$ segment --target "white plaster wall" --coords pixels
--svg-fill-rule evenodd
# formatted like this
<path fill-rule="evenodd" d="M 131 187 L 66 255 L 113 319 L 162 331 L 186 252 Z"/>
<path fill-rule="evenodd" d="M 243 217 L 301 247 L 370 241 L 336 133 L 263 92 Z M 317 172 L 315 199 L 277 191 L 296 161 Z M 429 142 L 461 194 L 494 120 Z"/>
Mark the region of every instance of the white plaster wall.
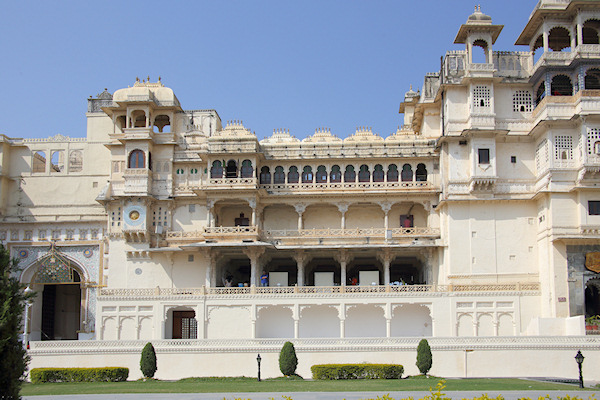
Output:
<path fill-rule="evenodd" d="M 318 229 L 327 228 L 332 228 L 336 229 L 341 227 L 341 214 L 335 205 L 315 205 L 307 207 L 303 215 L 305 229 L 310 229 L 314 228 Z"/>
<path fill-rule="evenodd" d="M 303 338 L 331 338 L 340 337 L 340 332 L 339 315 L 338 311 L 335 307 L 324 305 L 313 305 L 303 309 L 301 312 L 301 317 L 299 323 L 299 336 Z"/>
<path fill-rule="evenodd" d="M 500 179 L 526 180 L 535 178 L 535 149 L 533 143 L 526 143 L 520 142 L 516 143 L 511 142 L 507 143 L 496 143 L 496 154 L 497 174 Z M 516 156 L 516 163 L 511 163 L 511 156 Z"/>
<path fill-rule="evenodd" d="M 190 212 L 189 204 L 184 204 L 175 208 L 172 213 L 172 219 L 173 223 L 172 226 L 174 231 L 195 231 L 200 230 L 207 225 L 207 218 L 208 214 L 206 205 L 194 204 L 194 211 Z"/>
<path fill-rule="evenodd" d="M 263 214 L 263 225 L 265 230 L 296 230 L 298 226 L 298 215 L 293 206 L 275 205 L 265 207 Z"/>
<path fill-rule="evenodd" d="M 346 228 L 361 228 L 365 229 L 372 228 L 384 228 L 384 214 L 379 205 L 366 204 L 364 205 L 354 205 L 349 208 L 346 214 Z"/>
<path fill-rule="evenodd" d="M 251 334 L 250 311 L 248 307 L 242 306 L 233 306 L 227 307 L 221 306 L 209 309 L 209 316 L 207 328 L 207 338 L 213 339 L 244 338 L 250 338 Z"/>
<path fill-rule="evenodd" d="M 429 309 L 425 306 L 409 304 L 396 306 L 393 311 L 393 316 L 391 320 L 391 337 L 428 337 L 432 336 L 432 321 Z"/>
<path fill-rule="evenodd" d="M 256 337 L 261 338 L 283 338 L 292 339 L 294 336 L 294 322 L 292 318 L 292 311 L 289 307 L 275 306 L 269 306 L 259 310 L 256 325 Z"/>
<path fill-rule="evenodd" d="M 456 181 L 466 180 L 470 175 L 470 145 L 460 145 L 457 141 L 448 143 L 448 163 L 446 171 L 447 180 Z"/>
<path fill-rule="evenodd" d="M 346 320 L 345 325 L 346 337 L 385 337 L 386 333 L 386 324 L 384 316 L 384 312 L 382 308 L 375 305 L 359 305 L 350 307 L 346 312 Z"/>
<path fill-rule="evenodd" d="M 249 223 L 251 224 L 252 211 L 250 207 L 246 204 L 240 204 L 233 206 L 222 206 L 217 214 L 218 216 L 217 226 L 235 226 L 235 219 L 240 217 L 240 214 L 243 213 L 245 218 L 249 218 Z"/>

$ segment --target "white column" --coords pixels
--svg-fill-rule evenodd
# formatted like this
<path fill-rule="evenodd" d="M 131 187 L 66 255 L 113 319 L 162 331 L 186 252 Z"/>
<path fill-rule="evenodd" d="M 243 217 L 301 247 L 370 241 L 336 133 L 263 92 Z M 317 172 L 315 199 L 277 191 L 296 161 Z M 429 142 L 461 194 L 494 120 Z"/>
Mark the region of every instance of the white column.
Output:
<path fill-rule="evenodd" d="M 349 205 L 347 204 L 338 204 L 337 207 L 341 214 L 341 229 L 346 229 L 346 220 L 345 215 L 348 210 Z"/>
<path fill-rule="evenodd" d="M 297 286 L 299 287 L 304 286 L 304 264 L 306 257 L 303 251 L 301 250 L 297 252 L 296 252 L 294 256 L 293 256 L 297 263 Z"/>
<path fill-rule="evenodd" d="M 345 338 L 345 304 L 340 304 L 339 308 L 340 328 L 340 338 Z"/>
<path fill-rule="evenodd" d="M 392 258 L 392 256 L 391 249 L 385 247 L 381 253 L 379 253 L 378 258 L 382 264 L 383 268 L 384 278 L 384 285 L 389 285 L 390 283 L 390 266 Z"/>
<path fill-rule="evenodd" d="M 549 50 L 549 36 L 547 28 L 545 22 L 543 25 L 543 44 L 544 52 L 548 52 Z"/>
<path fill-rule="evenodd" d="M 306 205 L 302 204 L 297 204 L 299 205 L 295 205 L 295 209 L 298 214 L 298 229 L 299 231 L 303 229 L 303 214 L 306 208 Z"/>
<path fill-rule="evenodd" d="M 350 258 L 350 256 L 347 250 L 345 249 L 341 249 L 339 253 L 337 254 L 336 258 L 337 260 L 340 264 L 340 284 L 342 285 L 346 285 L 347 283 L 347 264 Z"/>
<path fill-rule="evenodd" d="M 257 286 L 258 284 L 259 271 L 258 270 L 258 261 L 260 256 L 264 253 L 265 249 L 262 247 L 249 247 L 244 250 L 244 254 L 250 259 L 251 267 L 251 275 L 250 282 L 251 286 Z"/>
<path fill-rule="evenodd" d="M 249 206 L 250 206 L 252 210 L 251 215 L 251 226 L 255 226 L 256 224 L 256 200 L 252 199 L 250 200 L 249 201 Z"/>

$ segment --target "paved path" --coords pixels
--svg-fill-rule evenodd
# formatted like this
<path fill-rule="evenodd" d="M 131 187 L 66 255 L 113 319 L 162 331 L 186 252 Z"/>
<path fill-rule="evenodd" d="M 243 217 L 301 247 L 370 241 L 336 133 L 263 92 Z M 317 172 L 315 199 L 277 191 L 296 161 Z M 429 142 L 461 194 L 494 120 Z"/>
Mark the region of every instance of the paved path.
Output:
<path fill-rule="evenodd" d="M 349 400 L 372 399 L 387 393 L 381 392 L 305 392 L 277 393 L 256 392 L 252 393 L 197 393 L 175 394 L 148 393 L 132 394 L 104 394 L 82 395 L 38 396 L 23 396 L 24 400 L 160 400 L 164 399 L 183 400 L 231 400 L 239 398 L 257 400 L 283 400 L 282 394 L 289 396 L 294 400 Z M 471 399 L 476 396 L 480 396 L 485 393 L 492 397 L 502 394 L 505 400 L 517 400 L 523 397 L 528 397 L 535 400 L 540 396 L 544 397 L 549 394 L 553 400 L 556 400 L 559 395 L 564 397 L 567 393 L 571 396 L 578 396 L 586 400 L 593 394 L 599 395 L 599 391 L 580 391 L 562 390 L 560 391 L 490 391 L 486 392 L 476 391 L 467 391 L 445 392 L 447 396 L 455 400 L 466 398 Z M 411 396 L 417 400 L 429 394 L 429 392 L 389 392 L 390 396 L 396 400 L 400 400 Z"/>

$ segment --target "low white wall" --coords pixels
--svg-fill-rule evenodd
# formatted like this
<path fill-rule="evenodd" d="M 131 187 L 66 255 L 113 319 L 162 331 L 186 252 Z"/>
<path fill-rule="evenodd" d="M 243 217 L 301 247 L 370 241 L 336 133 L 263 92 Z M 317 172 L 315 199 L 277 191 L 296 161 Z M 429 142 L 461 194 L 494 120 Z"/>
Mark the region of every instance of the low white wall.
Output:
<path fill-rule="evenodd" d="M 443 377 L 550 377 L 577 378 L 578 371 L 574 357 L 579 349 L 585 356 L 583 371 L 585 380 L 600 380 L 600 369 L 594 367 L 600 362 L 600 338 L 585 336 L 564 337 L 428 338 L 433 354 L 433 366 L 430 374 Z M 157 378 L 169 380 L 195 376 L 256 376 L 257 368 L 256 356 L 260 353 L 262 359 L 261 368 L 262 378 L 281 376 L 278 365 L 278 355 L 285 340 L 273 339 L 254 340 L 173 340 L 153 341 L 157 353 L 158 365 Z M 311 378 L 310 367 L 315 364 L 330 363 L 394 363 L 404 365 L 406 375 L 414 375 L 419 373 L 415 365 L 416 349 L 420 338 L 386 339 L 312 339 L 294 340 L 299 363 L 297 372 L 305 378 Z M 31 342 L 30 368 L 45 367 L 88 367 L 121 366 L 130 368 L 129 380 L 140 379 L 139 360 L 145 341 L 62 341 L 58 342 Z"/>

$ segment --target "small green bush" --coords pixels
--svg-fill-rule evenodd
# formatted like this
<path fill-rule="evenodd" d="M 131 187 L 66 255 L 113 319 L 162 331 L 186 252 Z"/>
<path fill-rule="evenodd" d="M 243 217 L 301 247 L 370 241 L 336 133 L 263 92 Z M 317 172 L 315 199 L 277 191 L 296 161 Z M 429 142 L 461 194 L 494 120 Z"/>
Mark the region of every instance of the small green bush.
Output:
<path fill-rule="evenodd" d="M 145 378 L 153 378 L 157 369 L 157 362 L 155 350 L 152 344 L 149 341 L 145 346 L 142 351 L 140 362 L 140 368 L 142 373 Z"/>
<path fill-rule="evenodd" d="M 279 360 L 279 364 L 280 370 L 283 375 L 287 376 L 294 375 L 297 367 L 298 362 L 294 346 L 291 342 L 287 341 L 284 345 L 280 353 Z"/>
<path fill-rule="evenodd" d="M 311 366 L 311 371 L 313 375 L 313 379 L 333 380 L 342 379 L 400 379 L 404 371 L 403 366 L 394 364 L 321 364 Z"/>
<path fill-rule="evenodd" d="M 127 380 L 129 373 L 129 369 L 122 367 L 105 367 L 101 368 L 35 368 L 30 371 L 31 382 L 35 384 L 39 383 L 56 382 L 119 382 Z"/>
<path fill-rule="evenodd" d="M 421 373 L 425 376 L 432 366 L 432 356 L 431 349 L 426 339 L 422 339 L 419 343 L 417 348 L 417 352 L 416 365 Z"/>

